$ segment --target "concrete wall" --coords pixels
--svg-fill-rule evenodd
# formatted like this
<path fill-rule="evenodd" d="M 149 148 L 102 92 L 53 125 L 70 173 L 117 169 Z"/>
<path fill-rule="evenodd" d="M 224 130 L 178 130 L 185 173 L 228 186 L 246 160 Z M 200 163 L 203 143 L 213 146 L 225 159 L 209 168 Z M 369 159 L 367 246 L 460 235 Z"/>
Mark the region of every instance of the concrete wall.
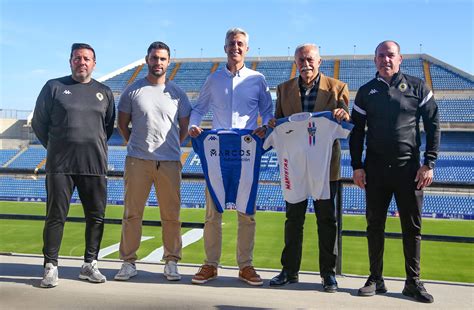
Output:
<path fill-rule="evenodd" d="M 29 128 L 25 127 L 26 123 L 26 120 L 8 119 L 0 119 L 0 139 L 21 139 L 28 140 L 28 136 Z"/>
<path fill-rule="evenodd" d="M 0 149 L 19 149 L 27 147 L 29 145 L 29 141 L 28 140 L 14 139 L 0 139 Z"/>

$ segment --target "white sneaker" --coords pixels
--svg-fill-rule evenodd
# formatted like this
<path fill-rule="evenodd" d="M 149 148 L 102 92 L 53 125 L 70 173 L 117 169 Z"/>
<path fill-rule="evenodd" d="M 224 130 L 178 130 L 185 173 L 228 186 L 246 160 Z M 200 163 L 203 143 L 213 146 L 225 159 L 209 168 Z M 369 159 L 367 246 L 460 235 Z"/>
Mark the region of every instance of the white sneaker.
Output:
<path fill-rule="evenodd" d="M 94 283 L 105 283 L 106 281 L 106 277 L 100 273 L 100 272 L 97 266 L 97 261 L 95 260 L 90 263 L 84 263 L 81 268 L 80 274 L 79 275 L 79 279 L 86 280 L 87 280 Z"/>
<path fill-rule="evenodd" d="M 58 268 L 51 263 L 46 263 L 45 265 L 43 278 L 40 284 L 40 287 L 46 288 L 50 288 L 54 287 L 58 285 Z"/>
<path fill-rule="evenodd" d="M 128 262 L 124 262 L 121 267 L 121 268 L 114 278 L 115 280 L 124 281 L 128 280 L 133 277 L 137 275 L 137 273 L 136 266 L 133 264 Z"/>
<path fill-rule="evenodd" d="M 177 262 L 173 261 L 170 260 L 165 263 L 164 270 L 164 276 L 170 281 L 178 281 L 181 279 L 181 275 L 178 273 Z"/>

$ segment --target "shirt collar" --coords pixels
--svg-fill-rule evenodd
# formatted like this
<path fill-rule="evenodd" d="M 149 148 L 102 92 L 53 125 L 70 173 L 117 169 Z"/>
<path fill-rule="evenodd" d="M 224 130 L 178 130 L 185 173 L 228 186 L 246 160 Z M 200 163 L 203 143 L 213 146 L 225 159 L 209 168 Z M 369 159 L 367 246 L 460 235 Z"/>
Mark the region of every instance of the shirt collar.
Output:
<path fill-rule="evenodd" d="M 314 86 L 319 84 L 319 82 L 321 74 L 319 72 L 317 76 L 310 85 L 308 88 L 305 83 L 301 77 L 302 76 L 299 76 L 298 81 L 299 87 L 306 90 L 307 89 L 312 89 Z"/>
<path fill-rule="evenodd" d="M 234 77 L 236 76 L 240 77 L 242 72 L 243 74 L 247 68 L 246 69 L 245 62 L 242 67 L 239 70 L 238 69 L 234 75 L 227 67 L 227 63 L 225 66 L 225 70 L 226 74 L 230 77 Z"/>
<path fill-rule="evenodd" d="M 378 71 L 376 74 L 376 79 L 383 82 L 389 86 L 394 85 L 395 85 L 401 80 L 402 76 L 401 70 L 399 70 L 392 78 L 388 84 L 381 76 L 380 78 Z"/>

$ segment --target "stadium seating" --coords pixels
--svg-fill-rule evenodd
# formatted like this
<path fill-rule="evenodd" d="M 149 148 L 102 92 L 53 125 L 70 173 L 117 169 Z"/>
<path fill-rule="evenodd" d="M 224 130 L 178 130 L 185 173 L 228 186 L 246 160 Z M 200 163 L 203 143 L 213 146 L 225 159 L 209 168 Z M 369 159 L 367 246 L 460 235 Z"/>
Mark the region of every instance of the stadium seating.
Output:
<path fill-rule="evenodd" d="M 438 105 L 440 121 L 442 123 L 474 123 L 474 101 L 473 97 L 468 99 L 441 99 L 436 101 Z M 350 99 L 349 106 L 349 110 L 352 114 L 352 111 L 354 101 Z"/>
<path fill-rule="evenodd" d="M 474 99 L 442 99 L 437 101 L 439 109 L 440 121 L 446 123 L 450 122 L 457 123 L 474 123 Z"/>
<path fill-rule="evenodd" d="M 474 144 L 471 142 L 474 141 L 474 132 L 467 131 L 463 132 L 453 131 L 442 131 L 440 141 L 441 139 L 439 151 L 442 152 L 474 152 Z M 425 138 L 425 133 L 421 131 L 421 143 L 420 150 L 424 152 L 426 139 Z M 349 150 L 348 139 L 340 140 L 342 150 Z"/>
<path fill-rule="evenodd" d="M 474 157 L 474 133 L 470 132 L 442 132 L 440 149 L 441 151 L 435 172 L 435 181 L 442 182 L 469 183 L 474 183 L 473 169 Z M 31 146 L 10 164 L 7 168 L 17 168 L 34 169 L 46 157 L 46 150 L 41 146 Z M 260 176 L 260 181 L 266 181 L 279 182 L 278 160 L 274 151 L 270 151 L 262 156 Z M 126 154 L 126 147 L 122 146 L 109 146 L 108 167 L 109 171 L 124 171 L 124 166 Z M 202 174 L 201 164 L 198 156 L 192 150 L 186 156 L 186 160 L 183 166 L 183 174 Z M 342 167 L 341 172 L 342 177 L 348 178 L 352 178 L 352 170 L 350 166 L 350 156 L 348 150 L 348 144 L 347 140 L 341 140 L 342 151 L 341 164 Z M 182 146 L 190 146 L 190 139 L 189 137 L 183 142 Z M 423 153 L 424 147 L 424 141 L 420 149 Z M 422 134 L 422 141 L 426 140 Z M 10 152 L 4 151 L 5 155 Z"/>
<path fill-rule="evenodd" d="M 465 194 L 451 195 L 440 195 L 427 193 L 424 200 L 423 215 L 428 217 L 459 218 L 472 218 L 473 213 L 474 197 Z M 46 195 L 43 176 L 37 179 L 27 178 L 17 178 L 4 176 L 0 176 L 0 182 L 5 185 L 0 186 L 0 199 L 14 201 L 46 201 Z M 258 210 L 262 210 L 285 211 L 284 201 L 280 186 L 277 184 L 260 184 L 257 196 L 257 206 Z M 181 186 L 181 203 L 183 207 L 192 208 L 202 208 L 205 204 L 205 185 L 203 181 L 190 181 L 184 180 Z M 363 214 L 365 211 L 365 196 L 363 191 L 352 186 L 344 187 L 343 196 L 343 212 L 347 214 Z M 108 182 L 108 204 L 123 204 L 123 180 L 120 178 L 110 178 Z M 152 186 L 147 205 L 152 206 L 158 205 L 154 188 Z M 388 211 L 389 214 L 397 216 L 398 212 L 393 198 Z M 72 202 L 80 202 L 77 190 L 73 193 Z M 315 211 L 310 199 L 310 204 L 308 208 L 309 213 Z"/>
<path fill-rule="evenodd" d="M 290 78 L 292 67 L 293 61 L 259 61 L 256 70 L 260 72 L 265 76 L 267 83 L 270 88 L 276 88 L 278 84 L 282 83 Z"/>
<path fill-rule="evenodd" d="M 474 184 L 474 153 L 441 153 L 438 158 L 434 172 L 434 182 L 449 182 L 470 184 Z M 352 178 L 352 169 L 350 165 L 350 156 L 348 151 L 343 151 L 341 157 L 341 176 L 344 178 Z"/>
<path fill-rule="evenodd" d="M 347 83 L 350 90 L 354 90 L 355 91 L 363 85 L 375 77 L 376 72 L 376 68 L 373 60 L 355 59 L 351 60 L 343 59 L 340 63 L 339 79 Z M 402 72 L 419 78 L 424 80 L 423 61 L 422 59 L 404 59 L 401 65 Z"/>
<path fill-rule="evenodd" d="M 373 78 L 374 78 L 376 70 L 374 64 L 373 60 L 344 60 L 344 59 L 340 61 L 339 75 L 339 79 L 344 82 L 348 84 L 349 90 L 357 90 L 361 86 Z"/>
<path fill-rule="evenodd" d="M 20 151 L 17 149 L 2 149 L 4 150 L 0 150 L 0 167 L 1 167 L 5 164 L 15 155 Z"/>
<path fill-rule="evenodd" d="M 114 94 L 117 93 L 121 93 L 127 85 L 128 82 L 132 76 L 136 69 L 136 67 L 135 67 L 125 71 L 125 72 L 115 76 L 103 82 L 106 85 L 111 89 Z"/>
<path fill-rule="evenodd" d="M 448 182 L 474 184 L 474 153 L 441 153 L 437 162 L 434 176 L 434 180 L 438 182 Z M 260 175 L 259 181 L 279 182 L 280 178 L 278 162 L 275 151 L 270 151 L 262 156 Z M 200 160 L 196 153 L 191 151 L 183 166 L 183 174 L 189 173 L 202 175 L 202 170 Z M 343 150 L 341 157 L 341 176 L 344 178 L 352 178 L 352 169 L 350 165 L 350 156 L 348 150 Z"/>
<path fill-rule="evenodd" d="M 210 74 L 213 63 L 211 62 L 183 62 L 181 66 L 176 75 L 173 81 L 186 92 L 199 92 L 207 77 Z"/>
<path fill-rule="evenodd" d="M 431 75 L 433 87 L 434 90 L 464 90 L 468 89 L 473 90 L 474 88 L 474 82 L 454 73 L 449 70 L 438 65 L 432 64 L 430 68 Z"/>
<path fill-rule="evenodd" d="M 125 142 L 123 138 L 120 134 L 118 129 L 114 127 L 114 131 L 112 135 L 108 141 L 108 145 L 111 146 L 120 146 L 125 145 Z"/>
<path fill-rule="evenodd" d="M 124 147 L 112 146 L 110 148 L 109 146 L 108 157 L 108 170 L 111 171 L 124 171 L 125 165 L 125 159 L 127 152 L 126 148 Z"/>
<path fill-rule="evenodd" d="M 16 168 L 33 169 L 37 167 L 46 157 L 46 150 L 43 146 L 39 145 L 31 145 L 28 149 L 17 157 L 13 162 L 8 165 L 8 168 Z"/>

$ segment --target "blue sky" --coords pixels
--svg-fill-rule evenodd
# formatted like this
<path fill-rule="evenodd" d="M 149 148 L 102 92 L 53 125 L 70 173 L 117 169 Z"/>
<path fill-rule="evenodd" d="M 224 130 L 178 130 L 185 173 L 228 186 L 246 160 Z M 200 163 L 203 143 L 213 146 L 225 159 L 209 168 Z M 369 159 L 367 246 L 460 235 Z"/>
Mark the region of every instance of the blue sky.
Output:
<path fill-rule="evenodd" d="M 238 1 L 196 0 L 81 0 L 0 0 L 0 68 L 0 109 L 32 110 L 41 87 L 49 79 L 70 74 L 68 62 L 70 45 L 74 42 L 87 42 L 95 48 L 97 56 L 96 78 L 111 72 L 143 57 L 149 44 L 157 39 L 166 42 L 176 53 L 176 57 L 201 57 L 201 48 L 203 57 L 223 57 L 224 36 L 227 29 L 233 27 L 243 27 L 250 35 L 250 56 L 285 56 L 299 44 L 311 41 L 321 46 L 321 55 L 353 55 L 355 46 L 356 54 L 372 54 L 375 47 L 381 40 L 390 39 L 398 41 L 404 54 L 419 53 L 421 43 L 423 52 L 470 73 L 474 74 L 473 53 L 473 0 L 353 0 L 242 0 Z"/>

